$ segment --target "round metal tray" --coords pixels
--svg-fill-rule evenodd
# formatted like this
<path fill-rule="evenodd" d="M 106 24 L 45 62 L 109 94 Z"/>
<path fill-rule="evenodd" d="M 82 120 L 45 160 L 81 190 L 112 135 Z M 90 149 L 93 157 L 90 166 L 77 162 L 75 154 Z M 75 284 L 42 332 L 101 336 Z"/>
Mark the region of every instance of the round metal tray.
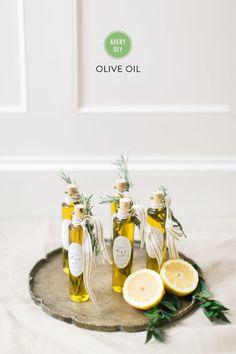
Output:
<path fill-rule="evenodd" d="M 133 332 L 145 330 L 149 320 L 143 311 L 134 309 L 125 302 L 122 295 L 112 291 L 111 286 L 111 274 L 112 268 L 110 265 L 98 263 L 93 269 L 92 284 L 97 300 L 98 306 L 97 310 L 90 300 L 83 303 L 77 303 L 73 302 L 69 299 L 68 284 L 69 280 L 67 275 L 62 271 L 62 265 L 61 248 L 53 251 L 46 256 L 46 258 L 39 260 L 32 269 L 29 276 L 29 289 L 32 300 L 37 304 L 49 315 L 57 319 L 74 324 L 79 327 L 100 331 L 122 331 Z M 174 322 L 194 310 L 198 306 L 193 297 L 189 296 L 185 298 L 180 298 L 181 302 L 181 307 L 177 314 L 173 318 Z M 134 270 L 140 269 L 145 267 L 145 251 L 140 251 L 138 243 L 134 246 Z M 181 258 L 186 258 L 182 254 Z"/>

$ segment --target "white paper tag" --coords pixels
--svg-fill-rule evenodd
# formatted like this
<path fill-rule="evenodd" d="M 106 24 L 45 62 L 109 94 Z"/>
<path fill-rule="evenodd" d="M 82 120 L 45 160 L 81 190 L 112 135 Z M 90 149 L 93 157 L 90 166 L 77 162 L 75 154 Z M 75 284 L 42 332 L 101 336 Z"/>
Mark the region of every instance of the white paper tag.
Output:
<path fill-rule="evenodd" d="M 131 244 L 129 240 L 124 236 L 119 236 L 115 238 L 113 245 L 113 257 L 115 265 L 120 269 L 121 269 L 125 268 L 128 264 L 130 260 L 131 254 Z"/>
<path fill-rule="evenodd" d="M 61 230 L 61 235 L 62 241 L 62 245 L 65 250 L 68 250 L 69 242 L 69 225 L 71 224 L 71 220 L 67 219 L 65 219 L 62 221 Z"/>
<path fill-rule="evenodd" d="M 69 246 L 68 252 L 68 256 L 69 268 L 72 275 L 77 277 L 78 276 L 82 274 L 83 270 L 83 258 L 82 247 L 80 244 L 76 243 L 71 243 Z"/>
<path fill-rule="evenodd" d="M 153 233 L 155 238 L 158 243 L 161 250 L 163 249 L 164 242 L 164 238 L 163 234 L 159 229 L 155 227 L 151 227 Z M 156 258 L 152 248 L 150 248 L 150 244 L 148 243 L 146 243 L 146 249 L 148 254 L 150 258 Z"/>

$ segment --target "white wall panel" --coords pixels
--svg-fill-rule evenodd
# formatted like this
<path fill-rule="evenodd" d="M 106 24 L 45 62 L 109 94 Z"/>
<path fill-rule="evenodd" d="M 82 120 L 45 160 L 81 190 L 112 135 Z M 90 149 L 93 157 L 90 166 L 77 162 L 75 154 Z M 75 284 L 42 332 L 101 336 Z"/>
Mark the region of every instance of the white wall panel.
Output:
<path fill-rule="evenodd" d="M 16 112 L 20 113 L 26 111 L 26 98 L 27 94 L 26 89 L 26 74 L 25 51 L 24 11 L 23 0 L 1 0 L 0 17 L 0 41 L 1 45 L 0 62 L 0 113 L 7 113 Z"/>
<path fill-rule="evenodd" d="M 80 61 L 78 62 L 79 92 L 79 103 L 83 111 L 99 112 L 104 111 L 134 111 L 166 113 L 200 112 L 215 113 L 229 112 L 232 103 L 233 35 L 233 23 L 232 19 L 233 1 L 228 1 L 223 4 L 222 0 L 182 0 L 178 1 L 172 0 L 163 1 L 159 0 L 142 1 L 130 0 L 128 4 L 125 0 L 119 1 L 119 7 L 115 0 L 102 0 L 98 2 L 91 0 L 74 1 L 77 5 L 77 32 L 76 43 L 78 47 Z M 133 41 L 133 48 L 130 54 L 122 60 L 109 57 L 104 50 L 103 41 L 110 32 L 118 29 L 128 32 Z M 96 65 L 108 67 L 122 65 L 123 73 L 96 73 Z M 141 73 L 126 73 L 123 68 L 127 65 L 138 66 Z"/>

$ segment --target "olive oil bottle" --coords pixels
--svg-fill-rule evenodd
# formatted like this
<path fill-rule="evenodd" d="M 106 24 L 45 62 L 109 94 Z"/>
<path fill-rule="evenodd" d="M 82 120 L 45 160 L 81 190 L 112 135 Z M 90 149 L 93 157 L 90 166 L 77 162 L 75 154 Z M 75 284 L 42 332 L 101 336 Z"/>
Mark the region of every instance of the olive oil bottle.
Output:
<path fill-rule="evenodd" d="M 159 264 L 152 249 L 151 249 L 146 242 L 146 268 L 159 272 L 162 265 L 166 259 L 166 231 L 165 229 L 166 215 L 165 196 L 163 190 L 158 190 L 153 193 L 151 199 L 151 207 L 147 211 L 147 221 L 151 228 L 154 236 L 157 239 L 154 241 L 158 243 L 158 248 L 161 250 L 162 258 L 161 264 Z"/>
<path fill-rule="evenodd" d="M 73 215 L 72 222 L 69 227 L 69 245 L 68 252 L 69 274 L 69 291 L 71 300 L 77 302 L 84 302 L 89 300 L 89 296 L 86 290 L 84 285 L 83 274 L 83 250 L 82 246 L 83 242 L 84 230 L 81 224 L 81 220 L 85 214 L 85 208 L 83 204 L 78 204 L 74 206 L 74 211 Z"/>
<path fill-rule="evenodd" d="M 112 249 L 113 261 L 112 284 L 112 288 L 115 292 L 122 293 L 124 283 L 126 279 L 131 273 L 132 269 L 133 257 L 133 253 L 134 233 L 135 225 L 132 219 L 131 210 L 132 204 L 131 199 L 127 198 L 122 198 L 121 197 L 117 214 L 113 220 L 113 230 Z"/>
<path fill-rule="evenodd" d="M 62 248 L 62 255 L 63 271 L 67 274 L 69 273 L 68 258 L 69 235 L 69 225 L 71 224 L 73 209 L 74 211 L 74 205 L 78 204 L 80 198 L 78 190 L 77 185 L 73 184 L 68 184 L 66 189 L 64 202 L 62 204 L 62 224 L 61 228 Z"/>

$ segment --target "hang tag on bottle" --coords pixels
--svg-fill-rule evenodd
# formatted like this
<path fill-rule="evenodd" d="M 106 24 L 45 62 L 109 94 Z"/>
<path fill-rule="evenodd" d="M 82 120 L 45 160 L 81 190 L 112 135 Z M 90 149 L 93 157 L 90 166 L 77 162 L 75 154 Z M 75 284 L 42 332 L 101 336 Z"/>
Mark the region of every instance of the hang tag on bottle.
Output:
<path fill-rule="evenodd" d="M 83 258 L 82 247 L 80 244 L 76 243 L 71 243 L 69 246 L 68 252 L 68 256 L 69 268 L 72 275 L 76 277 L 81 275 L 83 271 Z"/>
<path fill-rule="evenodd" d="M 131 244 L 127 237 L 123 236 L 119 236 L 115 238 L 113 245 L 113 259 L 116 266 L 120 269 L 122 269 L 126 267 L 129 263 L 131 257 L 131 253 L 132 249 Z"/>
<path fill-rule="evenodd" d="M 159 244 L 159 248 L 162 250 L 163 250 L 164 242 L 164 236 L 163 234 L 158 228 L 154 227 L 151 226 L 152 232 L 156 242 Z M 150 243 L 146 243 L 146 250 L 150 258 L 156 258 L 152 248 L 150 247 Z"/>
<path fill-rule="evenodd" d="M 65 250 L 68 250 L 69 244 L 69 225 L 71 224 L 71 220 L 69 219 L 64 219 L 62 222 L 61 228 L 61 232 L 62 246 Z"/>

